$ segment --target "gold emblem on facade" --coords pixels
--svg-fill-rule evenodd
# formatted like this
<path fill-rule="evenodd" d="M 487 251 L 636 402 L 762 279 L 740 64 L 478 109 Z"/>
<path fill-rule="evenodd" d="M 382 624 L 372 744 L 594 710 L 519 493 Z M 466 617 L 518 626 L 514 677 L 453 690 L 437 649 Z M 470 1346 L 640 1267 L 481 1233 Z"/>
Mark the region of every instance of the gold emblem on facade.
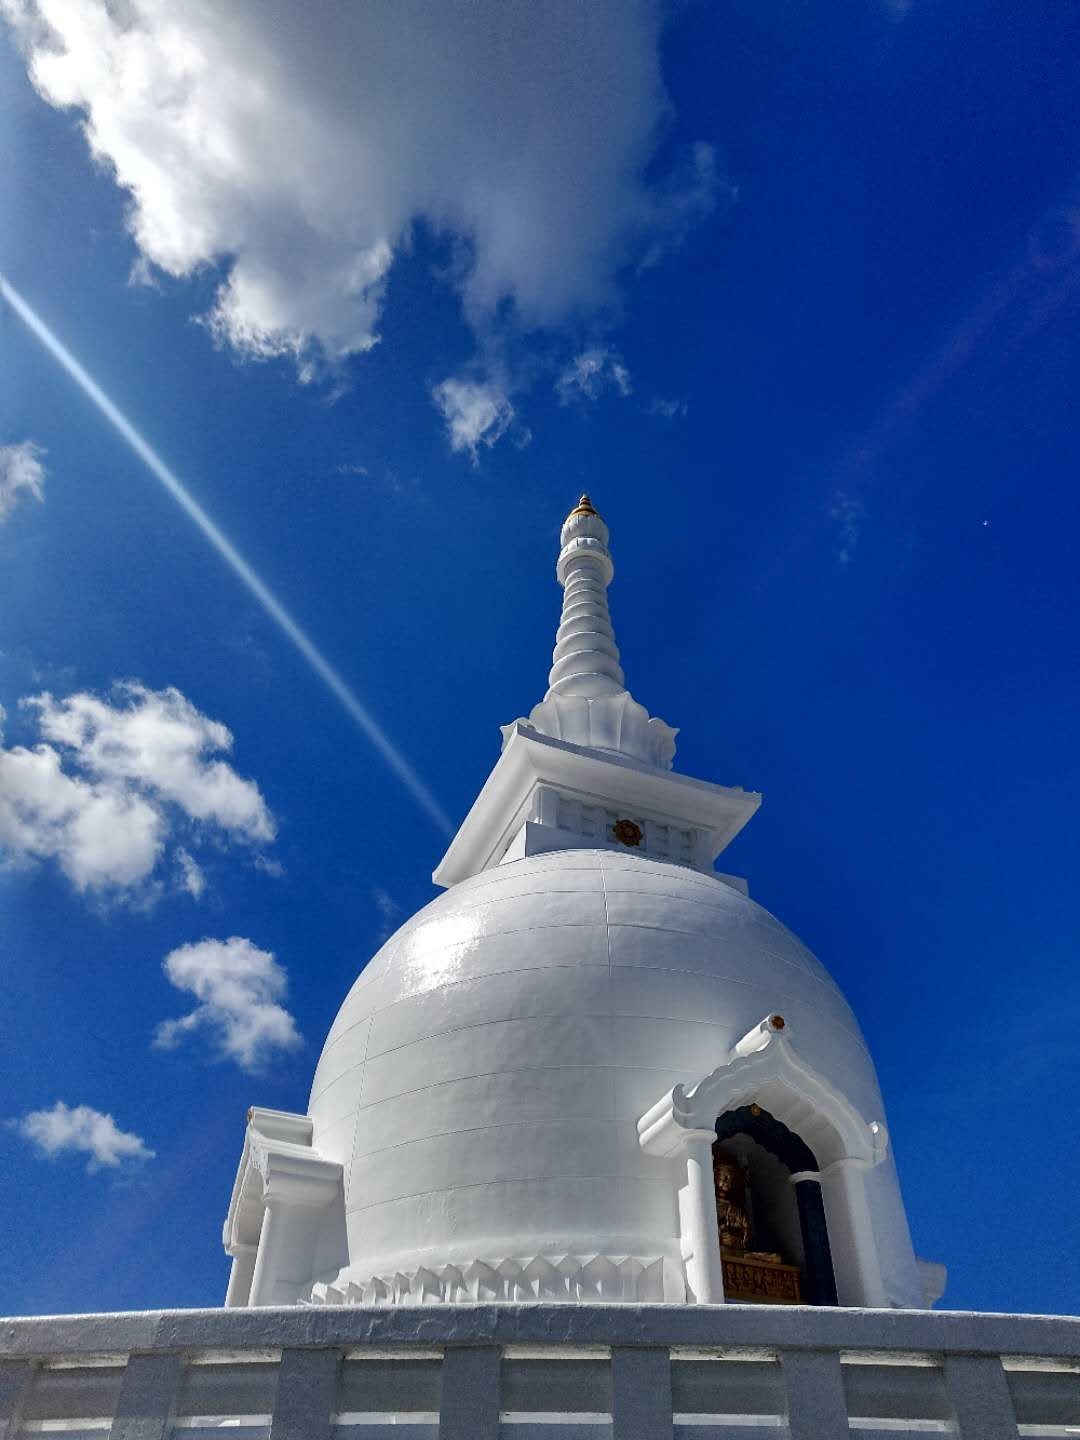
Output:
<path fill-rule="evenodd" d="M 615 839 L 624 845 L 634 847 L 639 846 L 644 836 L 643 830 L 632 820 L 624 818 L 618 820 L 612 827 L 612 833 Z"/>

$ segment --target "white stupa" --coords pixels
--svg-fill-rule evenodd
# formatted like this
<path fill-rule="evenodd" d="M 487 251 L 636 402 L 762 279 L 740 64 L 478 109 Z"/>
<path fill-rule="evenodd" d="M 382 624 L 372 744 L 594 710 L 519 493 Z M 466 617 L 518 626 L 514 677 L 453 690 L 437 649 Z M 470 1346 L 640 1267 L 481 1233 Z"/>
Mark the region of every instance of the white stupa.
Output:
<path fill-rule="evenodd" d="M 378 1305 L 519 1301 L 716 1303 L 731 1298 L 879 1307 L 924 1307 L 940 1294 L 944 1273 L 913 1254 L 873 1063 L 855 1018 L 829 973 L 780 922 L 749 898 L 744 882 L 714 872 L 716 858 L 759 808 L 760 795 L 672 773 L 675 730 L 648 713 L 626 688 L 606 601 L 613 570 L 606 524 L 584 495 L 563 524 L 557 574 L 565 593 L 548 691 L 529 716 L 504 727 L 502 754 L 433 876 L 446 891 L 406 923 L 363 968 L 327 1036 L 305 1116 L 253 1109 L 223 1239 L 233 1262 L 228 1307 L 313 1303 Z M 731 1184 L 717 1212 L 717 1157 Z"/>

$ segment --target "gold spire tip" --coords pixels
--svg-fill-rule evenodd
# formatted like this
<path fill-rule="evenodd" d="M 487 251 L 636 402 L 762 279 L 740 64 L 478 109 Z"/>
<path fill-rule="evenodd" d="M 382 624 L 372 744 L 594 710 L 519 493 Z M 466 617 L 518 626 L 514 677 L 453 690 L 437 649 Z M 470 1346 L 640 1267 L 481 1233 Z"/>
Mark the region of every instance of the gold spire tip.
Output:
<path fill-rule="evenodd" d="M 599 513 L 595 508 L 588 494 L 584 492 L 580 497 L 575 508 L 571 510 L 569 518 L 578 515 L 587 515 L 599 517 Z"/>

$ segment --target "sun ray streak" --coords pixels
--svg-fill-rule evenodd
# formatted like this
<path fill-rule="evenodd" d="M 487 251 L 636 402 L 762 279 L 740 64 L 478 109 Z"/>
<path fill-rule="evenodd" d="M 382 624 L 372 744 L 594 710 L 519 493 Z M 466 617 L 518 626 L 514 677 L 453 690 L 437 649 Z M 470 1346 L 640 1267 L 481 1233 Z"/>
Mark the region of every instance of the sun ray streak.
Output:
<path fill-rule="evenodd" d="M 453 832 L 450 820 L 420 776 L 278 598 L 272 592 L 191 493 L 7 279 L 0 274 L 0 294 L 36 338 L 57 361 L 136 454 L 233 571 L 348 714 L 419 805 L 445 835 Z"/>

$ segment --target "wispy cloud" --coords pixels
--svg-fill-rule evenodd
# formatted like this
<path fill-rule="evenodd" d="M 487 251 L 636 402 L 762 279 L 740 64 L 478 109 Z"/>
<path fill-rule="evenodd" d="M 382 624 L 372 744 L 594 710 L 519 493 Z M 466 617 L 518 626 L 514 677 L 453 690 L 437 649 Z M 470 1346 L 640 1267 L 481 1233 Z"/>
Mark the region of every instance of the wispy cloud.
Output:
<path fill-rule="evenodd" d="M 592 347 L 575 356 L 555 380 L 555 390 L 561 404 L 596 400 L 604 391 L 612 390 L 625 399 L 633 392 L 630 373 L 618 352 L 608 347 Z"/>
<path fill-rule="evenodd" d="M 375 885 L 371 892 L 372 899 L 380 918 L 380 923 L 377 937 L 380 944 L 386 941 L 397 927 L 403 909 L 384 888 Z"/>
<path fill-rule="evenodd" d="M 54 860 L 78 891 L 145 899 L 157 867 L 176 836 L 193 845 L 210 835 L 250 847 L 264 846 L 274 839 L 276 823 L 256 782 L 240 776 L 222 756 L 231 752 L 233 740 L 228 728 L 206 716 L 175 688 L 154 692 L 134 681 L 115 687 L 110 698 L 79 691 L 60 701 L 47 692 L 23 701 L 24 711 L 35 721 L 41 741 L 32 748 L 0 746 L 0 855 L 15 864 Z M 178 846 L 176 857 L 188 893 L 200 894 L 201 872 L 186 846 Z"/>
<path fill-rule="evenodd" d="M 8 520 L 16 507 L 23 500 L 32 499 L 39 502 L 43 500 L 46 471 L 41 459 L 45 452 L 36 442 L 28 441 L 0 446 L 0 525 Z"/>
<path fill-rule="evenodd" d="M 304 1044 L 291 1014 L 280 1004 L 288 989 L 287 973 L 270 952 L 260 949 L 247 939 L 235 936 L 223 941 L 208 939 L 174 949 L 163 961 L 164 974 L 177 989 L 191 993 L 199 1003 L 184 1017 L 163 1021 L 155 1030 L 154 1043 L 160 1048 L 174 1048 L 186 1037 L 201 1030 L 207 1033 L 221 1057 L 233 1060 L 245 1071 L 259 1071 L 274 1055 L 295 1051 Z"/>
<path fill-rule="evenodd" d="M 12 1129 L 33 1145 L 42 1156 L 52 1159 L 71 1153 L 87 1155 L 87 1172 L 133 1166 L 153 1158 L 155 1154 L 138 1135 L 120 1129 L 112 1116 L 85 1105 L 70 1107 L 61 1100 L 50 1109 L 33 1111 L 10 1123 Z"/>
<path fill-rule="evenodd" d="M 677 164 L 659 183 L 650 197 L 651 224 L 648 243 L 637 268 L 644 270 L 655 267 L 669 254 L 684 244 L 692 230 L 714 211 L 720 201 L 732 205 L 738 198 L 737 188 L 729 183 L 721 173 L 715 150 L 705 142 L 698 142 L 682 154 Z"/>
<path fill-rule="evenodd" d="M 866 506 L 860 498 L 839 489 L 834 494 L 831 506 L 831 517 L 836 524 L 837 536 L 836 554 L 841 564 L 846 566 L 852 560 L 859 543 L 866 514 Z"/>
<path fill-rule="evenodd" d="M 205 875 L 201 867 L 187 849 L 181 847 L 177 849 L 176 857 L 180 874 L 180 887 L 195 899 L 199 899 L 205 891 L 207 883 Z"/>
<path fill-rule="evenodd" d="M 648 406 L 648 413 L 668 421 L 684 418 L 688 415 L 689 405 L 685 399 L 679 400 L 655 396 Z"/>

